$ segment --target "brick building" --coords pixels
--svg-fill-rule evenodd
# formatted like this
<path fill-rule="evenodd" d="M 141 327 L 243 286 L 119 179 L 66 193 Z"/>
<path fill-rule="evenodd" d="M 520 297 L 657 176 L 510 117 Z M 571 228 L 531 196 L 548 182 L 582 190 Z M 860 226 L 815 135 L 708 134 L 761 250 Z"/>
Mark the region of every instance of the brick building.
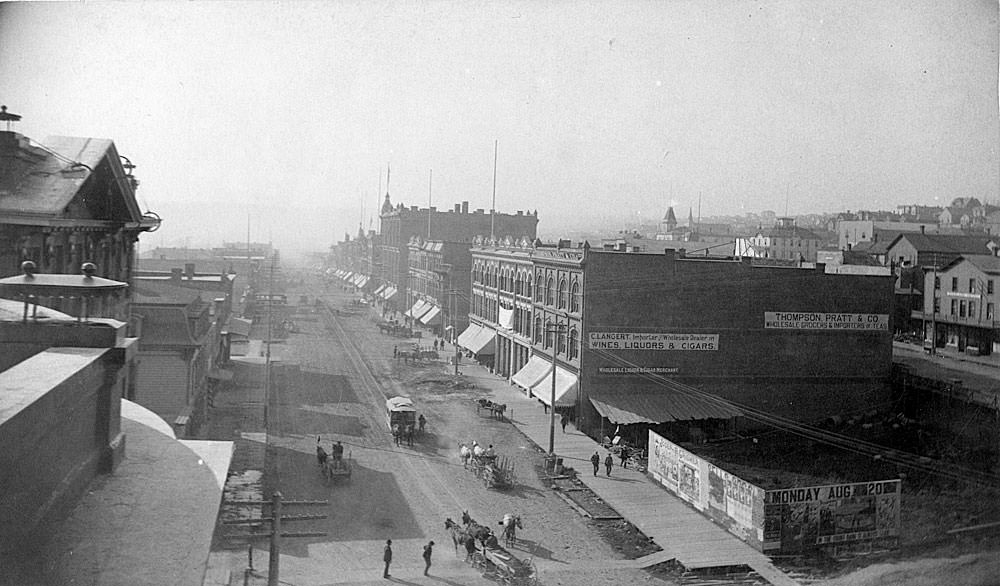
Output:
<path fill-rule="evenodd" d="M 413 206 L 408 208 L 400 204 L 393 206 L 387 193 L 381 210 L 380 225 L 381 271 L 378 278 L 389 288 L 397 291 L 395 298 L 386 300 L 392 309 L 402 312 L 408 309 L 406 303 L 409 299 L 406 290 L 409 286 L 409 245 L 411 237 L 418 236 L 427 240 L 459 243 L 464 242 L 471 243 L 476 236 L 494 235 L 499 238 L 506 237 L 535 239 L 538 221 L 537 213 L 516 212 L 516 214 L 488 213 L 482 209 L 469 211 L 468 202 L 457 203 L 452 210 L 440 211 L 434 207 L 424 208 Z M 455 282 L 460 281 L 457 273 L 453 277 Z"/>
<path fill-rule="evenodd" d="M 410 266 L 407 293 L 411 297 L 403 303 L 410 307 L 404 315 L 412 324 L 421 324 L 431 328 L 436 334 L 444 336 L 447 332 L 464 330 L 468 323 L 472 258 L 470 252 L 471 242 L 425 241 L 415 235 L 410 241 L 408 257 Z"/>
<path fill-rule="evenodd" d="M 953 346 L 961 352 L 971 352 L 986 356 L 997 349 L 999 336 L 997 332 L 1000 319 L 996 313 L 1000 304 L 1000 258 L 994 255 L 963 255 L 934 271 L 924 272 L 924 292 L 931 291 L 931 295 L 924 295 L 922 311 L 915 311 L 913 317 L 923 323 L 925 340 L 934 340 L 937 347 Z"/>

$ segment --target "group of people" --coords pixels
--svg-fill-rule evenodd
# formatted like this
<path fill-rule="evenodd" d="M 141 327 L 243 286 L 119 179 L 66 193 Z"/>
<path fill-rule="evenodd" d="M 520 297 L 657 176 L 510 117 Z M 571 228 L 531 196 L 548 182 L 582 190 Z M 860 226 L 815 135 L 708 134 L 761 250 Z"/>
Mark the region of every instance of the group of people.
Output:
<path fill-rule="evenodd" d="M 391 563 L 393 558 L 392 543 L 392 539 L 387 539 L 384 549 L 383 556 L 384 567 L 383 578 L 390 578 L 391 576 L 389 572 Z M 424 575 L 429 575 L 429 570 L 432 564 L 433 547 L 436 543 L 432 540 L 423 546 L 423 551 L 422 556 L 425 564 Z"/>
<path fill-rule="evenodd" d="M 343 456 L 344 448 L 340 441 L 333 443 L 331 447 L 331 451 L 329 455 L 321 445 L 321 438 L 317 436 L 317 442 L 316 451 L 318 463 L 321 467 L 325 465 L 328 459 L 332 457 L 334 462 L 338 462 L 342 460 Z"/>
<path fill-rule="evenodd" d="M 496 457 L 496 453 L 491 443 L 487 448 L 483 448 L 477 441 L 473 440 L 471 446 L 464 443 L 460 444 L 459 451 L 460 458 L 464 468 L 468 466 L 470 459 L 492 459 Z"/>
<path fill-rule="evenodd" d="M 621 467 L 626 470 L 628 465 L 629 449 L 627 446 L 622 445 L 620 448 L 619 454 L 621 461 Z M 601 459 L 599 454 L 596 450 L 590 459 L 593 466 L 593 475 L 597 477 L 599 470 Z M 603 460 L 606 470 L 606 475 L 610 477 L 614 461 L 612 454 L 609 452 Z"/>

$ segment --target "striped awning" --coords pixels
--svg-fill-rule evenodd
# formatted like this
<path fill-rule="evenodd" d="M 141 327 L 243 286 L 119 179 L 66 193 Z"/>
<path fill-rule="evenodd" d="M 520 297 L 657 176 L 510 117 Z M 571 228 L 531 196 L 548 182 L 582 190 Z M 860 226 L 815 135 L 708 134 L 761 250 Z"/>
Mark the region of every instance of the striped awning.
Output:
<path fill-rule="evenodd" d="M 437 305 L 429 304 L 429 310 L 426 312 L 419 318 L 421 322 L 426 325 L 438 325 L 440 322 L 441 309 Z"/>

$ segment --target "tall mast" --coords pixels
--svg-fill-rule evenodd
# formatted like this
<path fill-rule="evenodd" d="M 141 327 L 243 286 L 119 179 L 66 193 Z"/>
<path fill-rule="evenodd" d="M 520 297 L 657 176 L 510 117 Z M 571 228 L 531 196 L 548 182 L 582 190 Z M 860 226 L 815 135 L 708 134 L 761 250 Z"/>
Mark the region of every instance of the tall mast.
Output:
<path fill-rule="evenodd" d="M 432 212 L 431 208 L 432 200 L 432 179 L 433 171 L 431 168 L 429 172 L 428 195 L 428 213 L 427 236 L 427 240 L 430 240 L 431 236 L 431 220 Z"/>
<path fill-rule="evenodd" d="M 496 207 L 495 203 L 496 199 L 496 185 L 497 163 L 498 139 L 495 142 L 494 160 L 493 179 L 493 188 L 491 208 L 491 240 L 495 239 L 495 211 Z"/>

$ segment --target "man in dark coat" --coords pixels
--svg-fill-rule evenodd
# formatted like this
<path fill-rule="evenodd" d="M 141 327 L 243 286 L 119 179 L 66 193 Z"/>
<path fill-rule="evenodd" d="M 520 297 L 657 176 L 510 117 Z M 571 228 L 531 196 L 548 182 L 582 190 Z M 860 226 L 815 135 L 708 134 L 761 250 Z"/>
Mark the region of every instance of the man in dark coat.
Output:
<path fill-rule="evenodd" d="M 389 578 L 390 576 L 389 570 L 392 559 L 391 539 L 387 539 L 384 549 L 383 561 L 385 562 L 383 578 Z"/>
<path fill-rule="evenodd" d="M 432 557 L 432 549 L 434 545 L 434 541 L 429 541 L 427 545 L 424 546 L 423 551 L 423 558 L 425 562 L 425 566 L 424 575 L 427 576 L 432 562 L 431 555 Z"/>
<path fill-rule="evenodd" d="M 613 465 L 613 458 L 611 453 L 608 453 L 604 461 L 606 469 L 606 473 L 609 478 L 610 476 Z"/>
<path fill-rule="evenodd" d="M 590 460 L 593 466 L 593 476 L 597 476 L 599 470 L 600 462 L 600 456 L 596 450 L 595 453 L 591 456 Z"/>

